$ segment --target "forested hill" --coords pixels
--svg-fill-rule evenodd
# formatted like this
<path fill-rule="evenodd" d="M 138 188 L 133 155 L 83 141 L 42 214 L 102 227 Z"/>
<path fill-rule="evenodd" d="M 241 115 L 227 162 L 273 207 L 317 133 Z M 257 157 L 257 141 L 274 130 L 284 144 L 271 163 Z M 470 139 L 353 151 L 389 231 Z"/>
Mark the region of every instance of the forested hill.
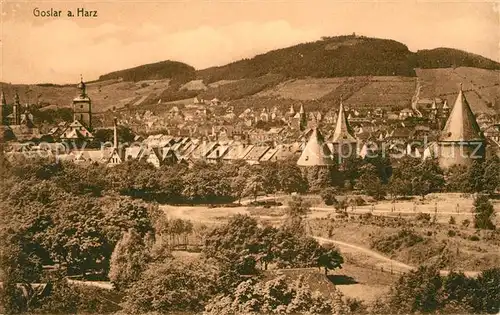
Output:
<path fill-rule="evenodd" d="M 159 62 L 143 65 L 131 68 L 113 72 L 100 76 L 99 81 L 122 78 L 125 81 L 131 81 L 135 82 L 145 80 L 150 80 L 171 79 L 177 82 L 186 82 L 195 78 L 195 70 L 193 67 L 181 62 L 167 60 Z"/>
<path fill-rule="evenodd" d="M 412 54 L 405 45 L 392 40 L 376 39 L 353 36 L 326 37 L 319 41 L 306 43 L 290 47 L 271 51 L 254 57 L 254 58 L 237 61 L 221 67 L 214 67 L 198 71 L 198 77 L 208 83 L 224 79 L 229 80 L 258 77 L 268 73 L 284 75 L 289 78 L 314 77 L 374 76 L 390 76 L 394 75 L 405 76 L 415 76 L 414 67 L 409 61 Z"/>
<path fill-rule="evenodd" d="M 415 67 L 428 69 L 435 68 L 471 67 L 492 70 L 496 70 L 500 69 L 500 65 L 499 63 L 482 56 L 455 49 L 447 48 L 436 48 L 438 49 L 426 50 L 421 50 L 415 53 Z"/>
<path fill-rule="evenodd" d="M 168 60 L 113 72 L 100 76 L 98 81 L 121 78 L 125 81 L 131 81 L 171 79 L 176 83 L 182 84 L 194 79 L 202 79 L 205 84 L 223 80 L 253 79 L 268 74 L 280 75 L 285 79 L 291 79 L 307 77 L 327 78 L 334 77 L 373 76 L 402 76 L 409 77 L 416 76 L 414 68 L 434 68 L 473 67 L 493 70 L 500 69 L 500 64 L 494 61 L 481 56 L 450 48 L 441 48 L 429 50 L 421 50 L 415 53 L 410 51 L 407 46 L 394 40 L 370 38 L 362 36 L 350 35 L 348 36 L 324 37 L 320 40 L 275 50 L 247 59 L 236 61 L 220 67 L 213 67 L 197 71 L 191 66 L 184 63 Z"/>
<path fill-rule="evenodd" d="M 488 69 L 500 69 L 500 64 L 481 56 L 454 49 L 442 48 L 412 52 L 403 44 L 393 40 L 370 38 L 351 35 L 353 36 L 326 37 L 321 40 L 271 51 L 251 58 L 238 61 L 219 67 L 213 67 L 197 71 L 197 77 L 208 83 L 220 80 L 233 80 L 258 77 L 269 73 L 283 75 L 288 78 L 317 77 L 375 76 L 415 76 L 414 68 L 474 67 Z"/>

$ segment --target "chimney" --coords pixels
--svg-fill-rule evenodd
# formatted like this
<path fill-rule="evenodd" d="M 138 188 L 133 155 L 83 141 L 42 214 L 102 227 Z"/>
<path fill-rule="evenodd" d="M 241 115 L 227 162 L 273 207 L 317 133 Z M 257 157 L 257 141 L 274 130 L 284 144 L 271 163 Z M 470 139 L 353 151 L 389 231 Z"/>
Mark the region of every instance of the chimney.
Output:
<path fill-rule="evenodd" d="M 113 129 L 114 135 L 114 148 L 117 149 L 118 149 L 118 144 L 117 127 L 117 119 L 118 118 L 114 117 L 114 125 Z"/>

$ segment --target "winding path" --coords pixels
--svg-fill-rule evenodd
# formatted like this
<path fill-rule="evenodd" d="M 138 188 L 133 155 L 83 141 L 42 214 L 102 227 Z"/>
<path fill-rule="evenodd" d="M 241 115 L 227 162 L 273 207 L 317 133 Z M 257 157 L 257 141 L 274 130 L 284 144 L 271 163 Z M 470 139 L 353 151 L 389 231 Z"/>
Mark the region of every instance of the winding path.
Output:
<path fill-rule="evenodd" d="M 415 269 L 415 267 L 390 258 L 370 249 L 357 245 L 336 240 L 317 236 L 313 237 L 321 243 L 332 243 L 339 247 L 342 251 L 360 254 L 373 258 L 369 263 L 375 268 L 379 268 L 381 267 L 385 270 L 392 270 L 398 272 L 407 272 Z M 207 219 L 205 212 L 217 211 L 217 208 L 195 207 L 180 207 L 162 206 L 162 208 L 168 217 L 184 219 L 207 224 L 222 224 L 221 220 Z M 228 209 L 235 214 L 238 213 L 248 213 L 245 209 L 239 208 L 228 208 L 219 216 L 228 216 Z M 476 276 L 480 273 L 477 271 L 464 271 L 464 274 L 468 276 Z M 263 197 L 257 199 L 260 200 L 272 199 L 275 197 Z M 445 275 L 450 272 L 447 270 L 441 270 L 441 274 Z M 327 210 L 331 211 L 331 208 L 322 208 L 318 207 L 317 210 Z M 243 204 L 247 204 L 252 200 L 246 200 L 241 202 Z M 274 219 L 278 219 L 281 217 L 269 217 Z M 261 218 L 268 218 L 266 217 L 258 216 Z M 217 216 L 217 213 L 211 215 Z M 383 213 L 387 211 L 379 211 Z M 312 209 L 317 209 L 313 207 Z"/>

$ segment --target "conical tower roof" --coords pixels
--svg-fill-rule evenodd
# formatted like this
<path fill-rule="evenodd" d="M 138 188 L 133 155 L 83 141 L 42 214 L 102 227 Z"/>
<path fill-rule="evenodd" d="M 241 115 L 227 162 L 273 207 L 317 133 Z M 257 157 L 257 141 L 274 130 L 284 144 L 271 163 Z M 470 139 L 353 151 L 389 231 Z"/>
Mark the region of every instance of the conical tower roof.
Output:
<path fill-rule="evenodd" d="M 304 114 L 305 112 L 303 105 L 302 103 L 300 106 L 299 112 L 300 114 Z"/>
<path fill-rule="evenodd" d="M 331 152 L 324 142 L 324 138 L 318 128 L 313 128 L 312 133 L 300 157 L 297 162 L 297 166 L 324 166 L 333 165 L 333 161 Z"/>
<path fill-rule="evenodd" d="M 445 126 L 441 134 L 441 141 L 453 142 L 472 141 L 483 141 L 484 139 L 481 133 L 480 128 L 461 88 Z"/>
<path fill-rule="evenodd" d="M 356 138 L 353 136 L 354 132 L 349 125 L 347 118 L 345 114 L 344 107 L 342 101 L 341 101 L 335 129 L 332 138 L 332 143 L 349 142 L 357 142 Z"/>

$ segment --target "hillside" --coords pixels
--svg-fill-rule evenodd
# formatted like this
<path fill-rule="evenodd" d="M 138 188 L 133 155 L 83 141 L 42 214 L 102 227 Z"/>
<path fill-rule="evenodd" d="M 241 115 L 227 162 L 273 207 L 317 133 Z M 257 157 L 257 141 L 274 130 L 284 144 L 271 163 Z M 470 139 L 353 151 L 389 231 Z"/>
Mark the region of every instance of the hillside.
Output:
<path fill-rule="evenodd" d="M 240 60 L 221 67 L 213 67 L 197 71 L 197 77 L 209 83 L 221 80 L 232 80 L 252 78 L 258 77 L 269 73 L 282 75 L 288 78 L 302 78 L 306 76 L 320 78 L 355 76 L 415 76 L 414 68 L 430 68 L 473 67 L 494 70 L 500 70 L 500 64 L 484 57 L 456 49 L 442 48 L 412 52 L 403 44 L 392 40 L 380 39 L 352 35 L 350 36 L 325 37 L 318 41 L 293 46 L 268 52 L 249 59 Z"/>
<path fill-rule="evenodd" d="M 150 110 L 159 115 L 180 101 L 188 105 L 195 96 L 205 99 L 217 98 L 231 103 L 236 114 L 249 107 L 259 108 L 276 106 L 286 110 L 292 105 L 297 107 L 301 102 L 309 110 L 327 110 L 337 106 L 341 96 L 347 106 L 357 108 L 374 108 L 378 107 L 394 110 L 409 108 L 418 81 L 422 86 L 420 98 L 439 97 L 453 103 L 460 83 L 464 85 L 464 90 L 474 112 L 500 113 L 500 64 L 483 57 L 458 50 L 445 48 L 412 52 L 403 44 L 390 40 L 361 37 L 354 36 L 327 37 L 321 40 L 276 50 L 225 65 L 196 71 L 193 67 L 180 62 L 164 61 L 109 73 L 87 84 L 88 93 L 92 99 L 96 122 L 101 119 L 96 116 L 109 116 L 108 111 L 119 110 L 134 116 L 136 111 Z M 37 85 L 13 85 L 1 84 L 9 104 L 13 101 L 14 90 L 18 90 L 22 103 L 38 104 L 41 110 L 51 110 L 70 107 L 72 99 L 77 93 L 77 77 L 72 85 L 41 84 Z"/>
<path fill-rule="evenodd" d="M 483 69 L 496 70 L 500 69 L 498 63 L 482 56 L 455 49 L 445 48 L 436 48 L 438 49 L 426 50 L 420 50 L 415 53 L 415 68 L 423 68 L 427 69 L 434 68 L 445 68 L 468 67 L 481 68 Z"/>
<path fill-rule="evenodd" d="M 413 65 L 410 60 L 411 53 L 405 45 L 392 40 L 377 39 L 353 36 L 341 36 L 339 37 L 330 37 L 314 42 L 301 44 L 286 48 L 271 51 L 254 57 L 254 58 L 237 61 L 221 67 L 214 67 L 197 71 L 197 77 L 209 83 L 221 80 L 229 80 L 255 78 L 269 73 L 282 75 L 288 78 L 317 77 L 330 77 L 363 76 L 371 75 L 376 76 L 394 75 L 399 76 L 415 76 Z"/>
<path fill-rule="evenodd" d="M 152 80 L 171 79 L 177 82 L 184 83 L 193 79 L 195 75 L 195 69 L 187 64 L 175 61 L 166 60 L 168 61 L 163 61 L 139 66 L 123 70 L 113 72 L 100 76 L 98 81 L 101 81 L 113 79 L 121 79 L 124 81 L 131 81 L 135 82 L 143 80 Z"/>

